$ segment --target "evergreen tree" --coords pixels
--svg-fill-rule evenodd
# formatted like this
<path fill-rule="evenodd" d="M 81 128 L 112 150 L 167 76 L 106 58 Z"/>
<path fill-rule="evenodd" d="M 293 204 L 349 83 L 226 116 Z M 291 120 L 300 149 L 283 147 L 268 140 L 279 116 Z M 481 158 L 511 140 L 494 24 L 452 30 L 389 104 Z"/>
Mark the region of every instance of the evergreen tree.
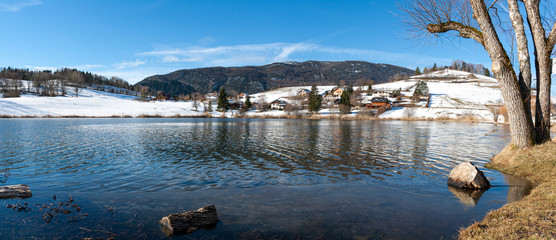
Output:
<path fill-rule="evenodd" d="M 420 69 L 418 66 L 415 71 L 415 75 L 421 75 L 422 74 Z"/>
<path fill-rule="evenodd" d="M 340 113 L 344 114 L 348 114 L 351 112 L 351 108 L 350 97 L 349 91 L 345 90 L 347 91 L 343 91 L 341 96 L 340 99 Z"/>
<path fill-rule="evenodd" d="M 372 83 L 369 83 L 368 88 L 368 90 L 367 90 L 369 94 L 372 93 L 373 89 L 372 88 Z"/>
<path fill-rule="evenodd" d="M 349 107 L 350 103 L 350 95 L 348 91 L 343 91 L 340 98 L 340 104 L 344 105 L 348 105 Z"/>
<path fill-rule="evenodd" d="M 244 104 L 246 109 L 250 109 L 252 106 L 252 104 L 250 100 L 250 96 L 248 94 L 247 96 Z"/>
<path fill-rule="evenodd" d="M 425 96 L 423 95 L 428 95 L 429 91 L 429 89 L 427 83 L 424 81 L 420 81 L 416 87 L 414 91 L 414 95 Z"/>
<path fill-rule="evenodd" d="M 318 91 L 316 85 L 313 85 L 310 92 L 309 96 L 309 100 L 308 107 L 310 112 L 317 112 L 321 109 L 322 101 L 322 96 L 318 94 Z"/>
<path fill-rule="evenodd" d="M 227 111 L 229 108 L 229 103 L 228 101 L 226 92 L 224 88 L 221 88 L 219 93 L 218 98 L 217 109 L 224 111 Z"/>
<path fill-rule="evenodd" d="M 437 64 L 435 62 L 431 70 L 433 71 L 433 72 L 438 70 Z"/>
<path fill-rule="evenodd" d="M 347 89 L 346 90 L 348 93 L 348 95 L 351 95 L 354 91 L 352 84 L 349 84 Z"/>
<path fill-rule="evenodd" d="M 484 74 L 482 75 L 489 77 L 491 77 L 491 74 L 489 70 L 490 69 L 484 68 Z"/>

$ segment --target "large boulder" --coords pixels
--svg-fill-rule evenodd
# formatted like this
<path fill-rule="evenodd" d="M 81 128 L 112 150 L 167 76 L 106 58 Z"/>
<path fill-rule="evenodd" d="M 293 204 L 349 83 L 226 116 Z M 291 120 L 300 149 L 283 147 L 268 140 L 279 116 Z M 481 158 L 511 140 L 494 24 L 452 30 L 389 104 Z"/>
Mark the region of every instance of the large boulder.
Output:
<path fill-rule="evenodd" d="M 463 162 L 454 168 L 450 173 L 448 180 L 448 185 L 452 187 L 463 189 L 486 189 L 490 187 L 490 183 L 489 182 L 481 171 L 474 165 L 470 162 Z"/>
<path fill-rule="evenodd" d="M 163 231 L 170 236 L 178 234 L 186 234 L 191 233 L 202 228 L 210 228 L 215 227 L 219 219 L 217 215 L 215 205 L 210 205 L 199 209 L 195 211 L 191 211 L 179 213 L 175 213 L 162 218 L 159 222 L 163 227 Z"/>

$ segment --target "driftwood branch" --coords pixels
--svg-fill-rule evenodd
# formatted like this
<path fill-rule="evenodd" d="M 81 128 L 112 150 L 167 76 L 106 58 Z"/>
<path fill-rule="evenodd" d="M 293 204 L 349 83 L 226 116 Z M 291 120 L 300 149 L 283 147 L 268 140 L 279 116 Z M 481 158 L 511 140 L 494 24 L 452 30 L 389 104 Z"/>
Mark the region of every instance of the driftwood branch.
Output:
<path fill-rule="evenodd" d="M 31 190 L 30 189 L 28 185 L 22 184 L 18 184 L 20 185 L 15 185 L 1 186 L 0 189 L 0 199 L 3 198 L 27 198 L 32 196 Z"/>

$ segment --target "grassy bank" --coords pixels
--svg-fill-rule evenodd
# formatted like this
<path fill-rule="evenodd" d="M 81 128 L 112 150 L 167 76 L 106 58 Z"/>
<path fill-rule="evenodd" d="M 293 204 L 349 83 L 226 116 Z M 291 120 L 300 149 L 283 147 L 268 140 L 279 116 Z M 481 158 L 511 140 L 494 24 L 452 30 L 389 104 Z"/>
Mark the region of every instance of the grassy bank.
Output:
<path fill-rule="evenodd" d="M 553 141 L 525 150 L 507 147 L 503 151 L 493 158 L 492 162 L 485 166 L 502 172 L 526 178 L 534 184 L 534 187 L 530 194 L 521 200 L 507 204 L 500 209 L 489 212 L 482 221 L 474 224 L 467 228 L 460 231 L 460 239 L 556 239 L 556 142 Z"/>

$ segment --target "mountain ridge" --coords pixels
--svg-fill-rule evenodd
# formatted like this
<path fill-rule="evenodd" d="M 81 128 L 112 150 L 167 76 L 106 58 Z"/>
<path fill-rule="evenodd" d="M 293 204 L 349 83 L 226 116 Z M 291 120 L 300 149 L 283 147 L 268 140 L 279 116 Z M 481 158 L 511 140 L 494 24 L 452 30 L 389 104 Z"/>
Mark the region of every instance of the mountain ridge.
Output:
<path fill-rule="evenodd" d="M 211 67 L 179 70 L 166 74 L 149 76 L 135 85 L 148 86 L 151 92 L 161 91 L 171 95 L 190 94 L 195 92 L 206 93 L 217 91 L 222 87 L 233 93 L 244 92 L 250 94 L 282 87 L 316 84 L 320 85 L 354 84 L 367 85 L 372 80 L 376 83 L 386 82 L 395 75 L 411 76 L 415 71 L 406 68 L 388 64 L 359 61 L 306 61 L 304 62 L 278 62 L 260 66 L 228 67 Z"/>

